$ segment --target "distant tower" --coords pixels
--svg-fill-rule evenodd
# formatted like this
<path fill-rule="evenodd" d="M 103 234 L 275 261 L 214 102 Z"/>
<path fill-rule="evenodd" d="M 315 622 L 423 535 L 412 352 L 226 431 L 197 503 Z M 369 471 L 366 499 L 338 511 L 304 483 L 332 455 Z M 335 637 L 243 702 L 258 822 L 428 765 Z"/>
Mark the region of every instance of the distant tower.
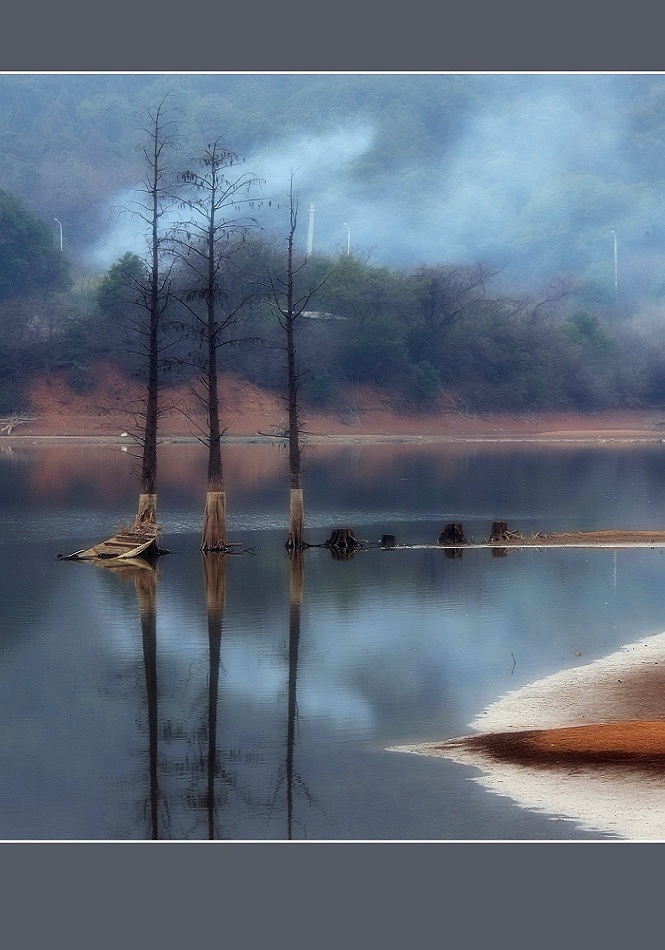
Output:
<path fill-rule="evenodd" d="M 309 209 L 309 220 L 307 244 L 307 249 L 306 256 L 308 257 L 312 254 L 313 248 L 314 222 L 315 205 L 312 202 Z"/>

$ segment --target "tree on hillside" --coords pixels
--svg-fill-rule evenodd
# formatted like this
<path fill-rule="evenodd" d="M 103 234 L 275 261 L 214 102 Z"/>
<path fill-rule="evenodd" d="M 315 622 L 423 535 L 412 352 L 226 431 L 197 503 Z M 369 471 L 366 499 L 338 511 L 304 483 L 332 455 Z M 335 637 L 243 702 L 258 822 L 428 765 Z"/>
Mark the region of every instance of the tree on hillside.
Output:
<path fill-rule="evenodd" d="M 205 437 L 208 447 L 207 491 L 201 545 L 202 551 L 223 550 L 227 547 L 226 508 L 221 448 L 223 431 L 220 421 L 219 376 L 219 356 L 221 347 L 233 342 L 227 334 L 247 299 L 234 297 L 229 278 L 229 265 L 231 257 L 247 234 L 258 222 L 248 214 L 257 203 L 251 191 L 262 182 L 250 174 L 235 175 L 235 169 L 242 161 L 237 154 L 225 148 L 217 140 L 205 148 L 197 170 L 187 170 L 178 177 L 184 190 L 179 203 L 191 216 L 177 226 L 173 238 L 176 255 L 186 268 L 185 285 L 181 299 L 190 314 L 195 335 L 206 353 L 197 367 L 201 370 L 200 381 L 207 414 L 208 430 Z"/>
<path fill-rule="evenodd" d="M 98 283 L 95 295 L 99 319 L 95 336 L 96 356 L 113 354 L 113 359 L 125 370 L 133 373 L 143 369 L 144 355 L 131 341 L 142 339 L 141 329 L 144 321 L 144 312 L 136 306 L 139 289 L 147 285 L 148 275 L 145 262 L 135 253 L 127 252 L 110 266 Z"/>
<path fill-rule="evenodd" d="M 68 263 L 56 244 L 52 233 L 43 222 L 32 215 L 20 201 L 0 188 L 0 301 L 65 289 L 69 286 Z"/>
<path fill-rule="evenodd" d="M 51 353 L 50 342 L 60 329 L 56 324 L 62 315 L 58 294 L 69 287 L 68 260 L 60 251 L 51 229 L 28 211 L 21 201 L 5 190 L 0 189 L 0 412 L 18 409 L 25 398 L 22 385 L 24 371 L 47 365 Z"/>
<path fill-rule="evenodd" d="M 325 277 L 314 287 L 300 290 L 300 281 L 308 259 L 296 261 L 294 257 L 294 239 L 297 226 L 298 204 L 291 175 L 289 195 L 289 228 L 287 238 L 286 271 L 280 276 L 268 275 L 278 322 L 286 337 L 287 392 L 290 498 L 289 532 L 286 547 L 289 552 L 297 552 L 306 547 L 304 535 L 304 506 L 301 479 L 301 457 L 300 434 L 303 424 L 299 414 L 298 396 L 301 374 L 298 365 L 295 331 L 297 321 L 308 308 L 312 298 L 325 282 Z"/>

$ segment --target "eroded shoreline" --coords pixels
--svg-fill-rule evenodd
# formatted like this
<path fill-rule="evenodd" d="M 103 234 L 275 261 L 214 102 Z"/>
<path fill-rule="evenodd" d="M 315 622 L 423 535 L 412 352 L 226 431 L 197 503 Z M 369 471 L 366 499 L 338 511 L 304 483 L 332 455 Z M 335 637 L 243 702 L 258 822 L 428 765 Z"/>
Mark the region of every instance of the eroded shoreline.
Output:
<path fill-rule="evenodd" d="M 438 742 L 391 747 L 389 751 L 443 757 L 474 769 L 471 779 L 496 794 L 512 799 L 518 805 L 555 819 L 567 819 L 593 834 L 635 840 L 665 840 L 665 632 L 627 645 L 620 650 L 584 666 L 559 672 L 510 692 L 492 704 L 469 724 L 472 734 Z"/>

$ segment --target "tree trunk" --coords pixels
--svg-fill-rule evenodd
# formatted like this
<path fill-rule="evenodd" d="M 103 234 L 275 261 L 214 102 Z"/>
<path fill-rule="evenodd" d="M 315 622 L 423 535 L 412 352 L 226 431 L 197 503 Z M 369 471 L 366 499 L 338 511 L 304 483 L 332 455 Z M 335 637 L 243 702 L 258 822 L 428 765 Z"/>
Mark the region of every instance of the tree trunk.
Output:
<path fill-rule="evenodd" d="M 287 313 L 285 317 L 285 323 L 287 342 L 287 395 L 289 430 L 290 517 L 290 528 L 286 546 L 289 551 L 299 551 L 304 549 L 304 506 L 301 482 L 299 432 L 300 426 L 297 403 L 298 387 L 294 325 L 296 315 L 294 300 L 293 245 L 297 216 L 291 191 L 290 206 L 290 229 L 287 246 Z"/>
<path fill-rule="evenodd" d="M 302 489 L 298 488 L 291 488 L 290 493 L 290 525 L 288 538 L 286 546 L 289 551 L 301 551 L 306 546 L 304 536 L 304 506 Z"/>
<path fill-rule="evenodd" d="M 157 438 L 158 416 L 158 361 L 156 333 L 153 341 L 151 333 L 151 350 L 149 362 L 149 377 L 147 385 L 147 392 L 145 426 L 143 437 L 143 449 L 141 479 L 141 492 L 153 495 L 156 491 L 157 465 Z"/>
<path fill-rule="evenodd" d="M 226 500 L 224 491 L 212 491 L 208 490 L 206 497 L 201 547 L 201 551 L 217 551 L 225 549 L 227 545 L 226 518 Z"/>
<path fill-rule="evenodd" d="M 135 524 L 138 525 L 157 525 L 157 494 L 142 491 L 139 496 L 139 501 Z"/>
<path fill-rule="evenodd" d="M 218 373 L 216 343 L 216 323 L 214 303 L 209 301 L 208 310 L 208 361 L 207 380 L 208 402 L 208 427 L 209 431 L 207 491 L 202 537 L 201 551 L 223 550 L 227 545 L 226 502 L 225 496 L 221 452 L 221 429 L 219 419 Z"/>
<path fill-rule="evenodd" d="M 218 330 L 215 300 L 215 287 L 216 273 L 214 240 L 215 242 L 215 191 L 213 187 L 208 234 L 207 332 L 208 353 L 207 370 L 208 424 L 208 462 L 207 493 L 201 550 L 206 551 L 225 549 L 227 542 L 226 509 L 221 451 L 221 429 L 219 417 L 219 379 L 217 355 L 218 337 Z"/>
<path fill-rule="evenodd" d="M 157 449 L 157 437 L 159 406 L 159 327 L 163 303 L 160 297 L 160 269 L 159 250 L 160 246 L 159 223 L 161 214 L 160 203 L 160 180 L 163 170 L 160 159 L 163 142 L 160 129 L 161 105 L 154 119 L 151 147 L 152 151 L 149 164 L 150 186 L 151 255 L 149 281 L 148 370 L 141 478 L 141 494 L 154 498 L 151 520 L 156 521 Z M 142 512 L 142 503 L 140 498 L 137 522 L 143 522 L 147 519 Z"/>

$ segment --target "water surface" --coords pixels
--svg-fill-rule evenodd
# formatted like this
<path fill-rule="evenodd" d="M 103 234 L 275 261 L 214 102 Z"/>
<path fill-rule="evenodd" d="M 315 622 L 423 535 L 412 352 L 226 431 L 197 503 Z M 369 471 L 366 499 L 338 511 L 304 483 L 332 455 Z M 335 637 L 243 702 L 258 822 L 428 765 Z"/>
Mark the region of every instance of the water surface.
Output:
<path fill-rule="evenodd" d="M 461 736 L 486 705 L 522 684 L 608 654 L 628 642 L 665 630 L 664 550 L 524 549 L 494 558 L 489 550 L 466 550 L 460 559 L 432 549 L 384 551 L 378 546 L 342 562 L 321 547 L 305 551 L 301 572 L 293 572 L 284 551 L 288 512 L 286 457 L 275 445 L 229 445 L 224 453 L 230 538 L 246 548 L 241 556 L 205 560 L 198 549 L 206 463 L 203 446 L 171 444 L 160 447 L 159 508 L 163 544 L 172 552 L 155 569 L 119 572 L 89 564 L 58 561 L 56 557 L 103 539 L 133 517 L 138 493 L 133 454 L 116 446 L 36 445 L 17 439 L 0 453 L 0 717 L 0 837 L 4 839 L 384 839 L 567 839 L 595 837 L 570 822 L 533 813 L 468 781 L 477 771 L 455 762 L 391 753 L 387 747 Z M 445 521 L 462 521 L 468 536 L 480 541 L 498 519 L 521 531 L 663 527 L 665 456 L 660 446 L 593 447 L 450 444 L 327 447 L 309 450 L 303 480 L 309 541 L 322 544 L 333 527 L 350 527 L 373 543 L 389 532 L 405 543 L 434 543 Z"/>

